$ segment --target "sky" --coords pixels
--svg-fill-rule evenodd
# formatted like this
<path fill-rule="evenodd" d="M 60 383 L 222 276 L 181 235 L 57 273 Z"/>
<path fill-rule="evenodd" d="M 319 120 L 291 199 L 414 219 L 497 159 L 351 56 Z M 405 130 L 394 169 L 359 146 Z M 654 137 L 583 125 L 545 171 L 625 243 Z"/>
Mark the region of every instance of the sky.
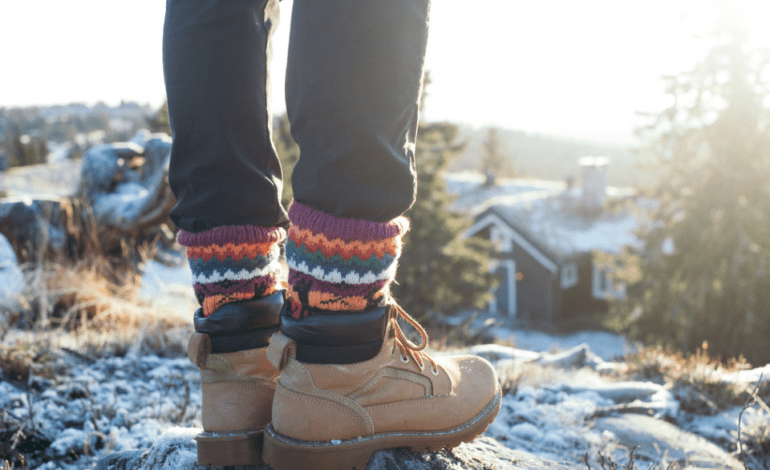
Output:
<path fill-rule="evenodd" d="M 677 73 L 690 67 L 703 50 L 695 36 L 706 31 L 711 18 L 709 6 L 718 0 L 661 0 L 631 1 L 603 0 L 473 0 L 433 0 L 426 67 L 431 73 L 432 83 L 423 116 L 426 120 L 447 120 L 477 126 L 493 126 L 621 144 L 633 143 L 632 129 L 641 122 L 636 111 L 657 111 L 666 105 L 661 75 Z M 135 0 L 129 3 L 100 0 L 27 0 L 2 2 L 0 14 L 0 107 L 104 101 L 113 104 L 127 99 L 158 106 L 165 100 L 162 72 L 161 42 L 165 2 L 161 0 Z M 292 0 L 281 1 L 282 20 L 275 39 L 273 110 L 283 112 L 283 82 Z M 770 17 L 769 0 L 736 0 L 730 3 L 743 11 L 761 43 L 770 46 L 770 34 L 761 21 Z"/>

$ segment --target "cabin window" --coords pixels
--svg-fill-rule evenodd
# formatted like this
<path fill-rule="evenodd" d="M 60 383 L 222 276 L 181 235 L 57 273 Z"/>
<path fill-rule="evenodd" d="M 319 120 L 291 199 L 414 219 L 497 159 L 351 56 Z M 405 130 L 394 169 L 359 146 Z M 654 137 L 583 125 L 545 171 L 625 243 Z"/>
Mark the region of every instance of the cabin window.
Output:
<path fill-rule="evenodd" d="M 498 227 L 493 225 L 490 229 L 490 240 L 493 244 L 499 253 L 509 253 L 513 251 L 513 245 L 512 240 L 503 230 Z"/>
<path fill-rule="evenodd" d="M 576 263 L 569 263 L 562 267 L 561 274 L 561 285 L 562 289 L 566 289 L 570 288 L 574 286 L 578 283 L 578 271 Z"/>
<path fill-rule="evenodd" d="M 617 283 L 613 282 L 612 272 L 608 269 L 603 269 L 593 265 L 592 288 L 592 293 L 595 298 L 600 299 L 617 299 L 621 300 L 625 298 L 626 294 L 626 287 L 624 283 Z"/>

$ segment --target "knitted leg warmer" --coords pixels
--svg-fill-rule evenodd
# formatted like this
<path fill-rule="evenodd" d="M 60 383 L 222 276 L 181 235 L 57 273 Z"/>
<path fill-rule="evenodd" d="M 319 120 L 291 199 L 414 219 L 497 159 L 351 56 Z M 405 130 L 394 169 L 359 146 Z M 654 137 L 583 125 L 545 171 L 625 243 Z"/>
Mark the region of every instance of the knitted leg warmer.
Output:
<path fill-rule="evenodd" d="M 180 232 L 178 239 L 179 243 L 187 248 L 188 261 L 193 274 L 194 291 L 206 317 L 226 303 L 248 300 L 273 294 L 280 289 L 279 276 L 281 268 L 279 261 L 281 243 L 285 241 L 286 233 L 283 228 L 268 228 L 244 225 L 219 227 L 200 233 Z"/>
<path fill-rule="evenodd" d="M 289 267 L 288 292 L 291 303 L 288 310 L 294 319 L 304 318 L 313 313 L 367 310 L 381 306 L 389 299 L 389 287 L 395 276 L 403 235 L 408 231 L 409 225 L 407 218 L 401 217 L 382 223 L 335 217 L 310 208 L 295 201 L 290 207 L 289 216 L 291 222 L 286 249 L 287 263 Z"/>

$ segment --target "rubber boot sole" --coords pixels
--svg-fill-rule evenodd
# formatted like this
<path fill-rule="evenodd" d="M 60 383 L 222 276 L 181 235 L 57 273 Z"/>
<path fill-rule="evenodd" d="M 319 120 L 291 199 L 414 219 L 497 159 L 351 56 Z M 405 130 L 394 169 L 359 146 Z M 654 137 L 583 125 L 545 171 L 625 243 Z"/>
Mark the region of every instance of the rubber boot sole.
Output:
<path fill-rule="evenodd" d="M 263 457 L 265 462 L 277 470 L 293 470 L 305 468 L 311 468 L 315 470 L 349 470 L 353 469 L 364 470 L 375 451 L 393 448 L 407 448 L 413 452 L 432 451 L 455 447 L 464 442 L 469 442 L 482 433 L 498 414 L 501 404 L 501 391 L 476 417 L 461 425 L 447 430 L 416 432 L 392 432 L 344 440 L 322 441 L 302 441 L 283 436 L 276 432 L 271 423 L 267 426 L 264 437 Z"/>
<path fill-rule="evenodd" d="M 196 436 L 199 465 L 220 466 L 254 465 L 262 463 L 263 430 L 253 431 L 225 433 L 204 432 Z"/>

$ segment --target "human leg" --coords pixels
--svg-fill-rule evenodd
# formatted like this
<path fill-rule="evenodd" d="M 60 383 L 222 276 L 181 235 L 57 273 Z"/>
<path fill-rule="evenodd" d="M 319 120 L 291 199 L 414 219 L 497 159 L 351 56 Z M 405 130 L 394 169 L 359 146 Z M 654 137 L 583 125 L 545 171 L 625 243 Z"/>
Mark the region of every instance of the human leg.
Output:
<path fill-rule="evenodd" d="M 287 109 L 293 136 L 300 148 L 301 156 L 292 175 L 295 203 L 290 210 L 291 227 L 287 247 L 291 317 L 301 319 L 313 313 L 368 310 L 383 305 L 389 296 L 388 287 L 394 276 L 402 238 L 408 227 L 408 221 L 400 216 L 413 204 L 416 187 L 414 152 L 425 48 L 427 43 L 428 0 L 402 0 L 382 2 L 294 0 L 286 84 Z"/>
<path fill-rule="evenodd" d="M 476 437 L 491 422 L 500 407 L 500 393 L 493 368 L 477 356 L 433 360 L 422 351 L 428 342 L 423 329 L 391 300 L 389 291 L 408 224 L 402 215 L 413 202 L 415 185 L 414 150 L 421 76 L 427 29 L 428 0 L 396 0 L 384 2 L 295 0 L 287 82 L 287 106 L 293 134 L 302 154 L 293 174 L 295 201 L 289 211 L 290 226 L 286 251 L 289 268 L 289 300 L 281 316 L 281 332 L 274 336 L 267 357 L 281 371 L 273 406 L 273 420 L 265 432 L 264 460 L 278 470 L 288 470 L 302 465 L 323 470 L 363 467 L 376 450 L 392 447 L 409 447 L 415 450 L 449 448 Z M 424 336 L 420 346 L 408 341 L 398 324 L 402 317 Z"/>
<path fill-rule="evenodd" d="M 200 464 L 230 465 L 259 463 L 263 427 L 269 422 L 277 372 L 266 360 L 266 347 L 273 332 L 277 331 L 278 315 L 285 297 L 278 278 L 280 246 L 285 240 L 286 213 L 280 204 L 281 170 L 271 142 L 268 81 L 269 39 L 277 20 L 277 0 L 168 0 L 164 33 L 164 65 L 170 120 L 174 137 L 169 178 L 177 203 L 170 215 L 180 229 L 179 243 L 186 246 L 200 308 L 194 315 L 195 327 L 188 350 L 190 360 L 201 369 L 203 434 L 197 437 Z"/>
<path fill-rule="evenodd" d="M 270 38 L 278 20 L 278 0 L 168 0 L 164 30 L 164 68 L 170 120 L 174 136 L 169 174 L 169 182 L 178 202 L 171 212 L 171 218 L 182 231 L 178 241 L 187 248 L 195 280 L 196 294 L 207 316 L 223 304 L 273 294 L 277 289 L 277 245 L 283 241 L 281 227 L 288 224 L 287 216 L 279 201 L 282 187 L 280 165 L 271 140 L 271 118 L 268 106 Z"/>

